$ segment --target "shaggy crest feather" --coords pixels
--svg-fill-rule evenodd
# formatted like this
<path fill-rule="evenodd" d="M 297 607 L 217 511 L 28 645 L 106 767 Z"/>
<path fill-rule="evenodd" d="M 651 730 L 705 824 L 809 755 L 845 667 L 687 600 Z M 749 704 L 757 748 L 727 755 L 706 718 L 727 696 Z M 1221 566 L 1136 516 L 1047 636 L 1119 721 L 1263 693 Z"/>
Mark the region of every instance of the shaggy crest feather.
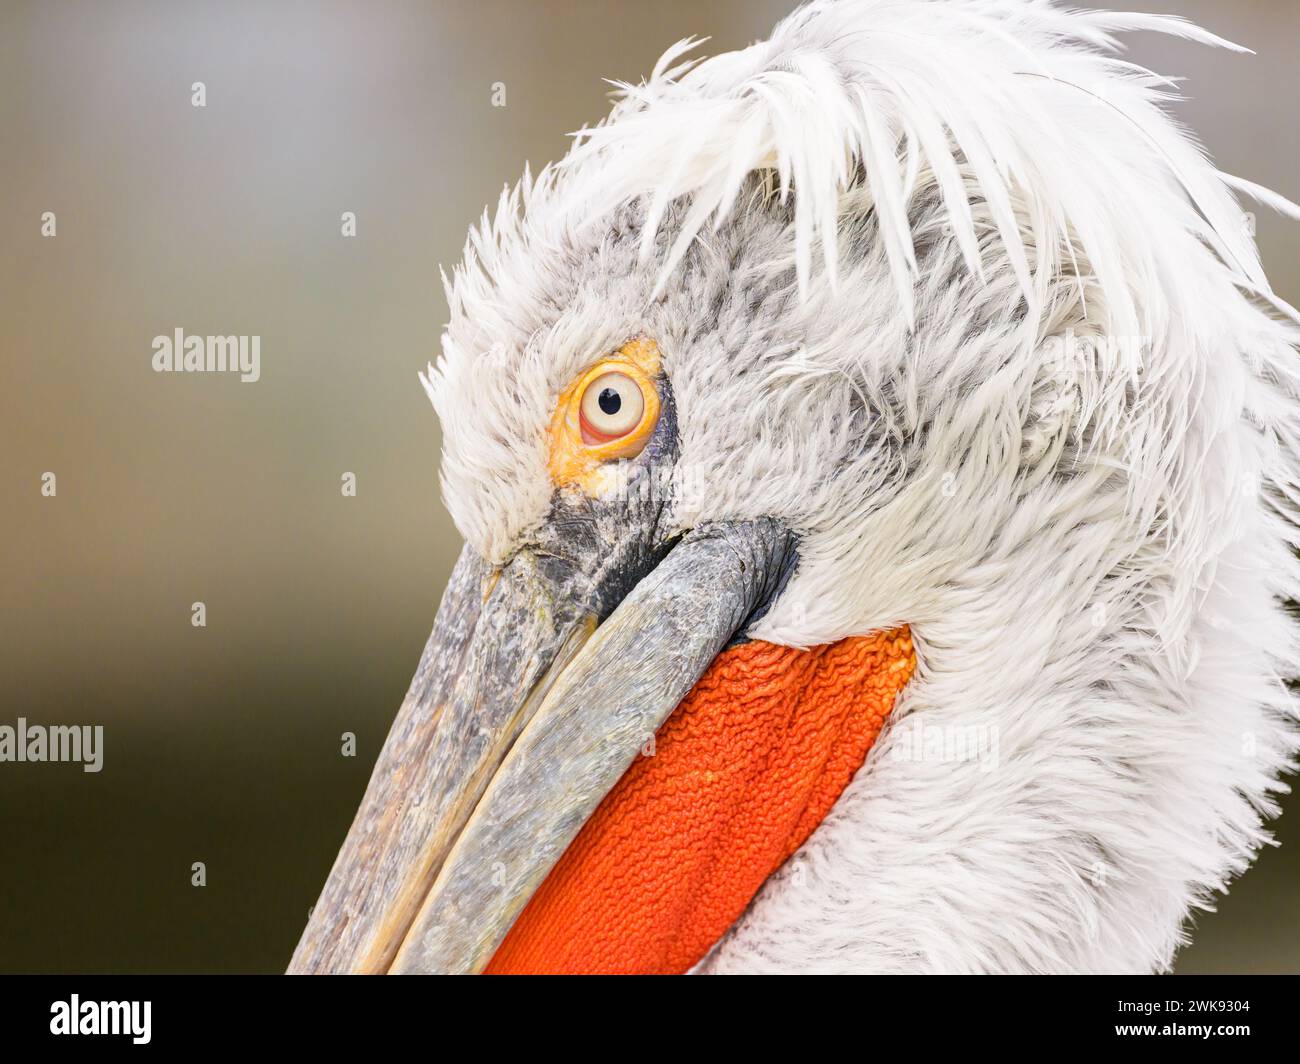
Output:
<path fill-rule="evenodd" d="M 1299 647 L 1280 602 L 1300 590 L 1294 547 L 1300 473 L 1297 313 L 1271 292 L 1234 192 L 1299 218 L 1295 204 L 1246 180 L 1220 173 L 1164 110 L 1176 83 L 1118 56 L 1118 34 L 1148 29 L 1210 46 L 1237 47 L 1178 18 L 1069 9 L 1045 0 L 845 0 L 807 4 L 751 48 L 694 62 L 692 39 L 669 48 L 646 83 L 624 84 L 608 119 L 577 134 L 569 156 L 508 190 L 475 230 L 446 290 L 451 314 L 439 363 L 421 378 L 444 424 L 443 495 L 466 540 L 494 563 L 507 559 L 548 514 L 545 430 L 558 392 L 583 368 L 631 335 L 657 338 L 677 404 L 681 454 L 665 497 L 669 525 L 760 515 L 781 516 L 801 534 L 800 567 L 751 636 L 798 647 L 911 623 L 919 668 L 871 757 L 826 821 L 701 966 L 703 970 L 1139 971 L 1168 968 L 1192 907 L 1205 905 L 1269 838 L 1263 826 L 1296 748 L 1295 711 L 1281 677 L 1295 675 Z M 972 741 L 989 756 L 943 756 Z"/>

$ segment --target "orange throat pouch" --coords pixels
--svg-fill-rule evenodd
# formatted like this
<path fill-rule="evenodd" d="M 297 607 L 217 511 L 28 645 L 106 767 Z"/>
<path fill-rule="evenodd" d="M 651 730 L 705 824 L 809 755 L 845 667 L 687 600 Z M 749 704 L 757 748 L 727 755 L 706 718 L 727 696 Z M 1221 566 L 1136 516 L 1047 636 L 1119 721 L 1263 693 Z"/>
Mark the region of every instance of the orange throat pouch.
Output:
<path fill-rule="evenodd" d="M 487 968 L 487 974 L 667 974 L 688 972 L 736 921 L 767 878 L 801 846 L 829 811 L 862 764 L 916 663 L 910 633 L 906 627 L 805 650 L 752 641 L 723 651 L 592 815 L 520 915 Z"/>

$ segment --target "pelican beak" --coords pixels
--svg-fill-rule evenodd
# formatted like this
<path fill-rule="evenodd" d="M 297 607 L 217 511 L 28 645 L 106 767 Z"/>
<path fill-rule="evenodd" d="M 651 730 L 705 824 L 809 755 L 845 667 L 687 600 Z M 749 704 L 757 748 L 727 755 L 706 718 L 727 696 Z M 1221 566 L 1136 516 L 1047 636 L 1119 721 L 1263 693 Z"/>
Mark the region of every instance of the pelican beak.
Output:
<path fill-rule="evenodd" d="M 483 970 L 525 905 L 601 801 L 729 640 L 772 595 L 794 562 L 793 538 L 773 521 L 757 520 L 700 527 L 652 559 L 605 619 L 581 566 L 544 551 L 523 551 L 501 570 L 491 570 L 466 548 L 455 568 L 422 659 L 379 758 L 363 801 L 291 962 L 290 973 L 475 973 Z"/>

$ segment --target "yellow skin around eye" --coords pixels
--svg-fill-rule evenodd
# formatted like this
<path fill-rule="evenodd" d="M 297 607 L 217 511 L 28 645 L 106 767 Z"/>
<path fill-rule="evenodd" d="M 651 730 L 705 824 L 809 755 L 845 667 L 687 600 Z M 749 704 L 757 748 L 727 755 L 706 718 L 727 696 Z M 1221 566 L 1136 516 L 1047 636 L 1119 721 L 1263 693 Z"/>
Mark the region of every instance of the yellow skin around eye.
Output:
<path fill-rule="evenodd" d="M 615 353 L 591 366 L 566 387 L 560 396 L 549 429 L 549 470 L 553 483 L 561 487 L 576 487 L 591 495 L 596 494 L 602 464 L 613 459 L 633 457 L 643 449 L 658 419 L 661 403 L 653 380 L 660 373 L 661 355 L 655 342 L 644 337 L 627 342 Z M 584 442 L 581 426 L 581 405 L 584 392 L 589 384 L 608 372 L 620 372 L 631 378 L 640 388 L 644 404 L 640 420 L 630 432 L 614 440 L 589 444 Z"/>

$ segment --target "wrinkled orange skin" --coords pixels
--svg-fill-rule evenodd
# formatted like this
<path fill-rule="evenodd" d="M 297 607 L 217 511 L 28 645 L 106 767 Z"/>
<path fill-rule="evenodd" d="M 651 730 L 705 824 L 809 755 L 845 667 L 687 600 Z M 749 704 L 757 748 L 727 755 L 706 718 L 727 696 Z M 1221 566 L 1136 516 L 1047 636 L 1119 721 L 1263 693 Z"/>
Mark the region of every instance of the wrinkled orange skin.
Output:
<path fill-rule="evenodd" d="M 653 756 L 639 756 L 594 813 L 528 904 L 488 966 L 487 973 L 683 973 L 697 963 L 740 915 L 765 880 L 806 840 L 859 768 L 916 664 L 910 633 L 904 628 L 803 651 L 754 641 L 724 651 L 657 733 Z"/>

